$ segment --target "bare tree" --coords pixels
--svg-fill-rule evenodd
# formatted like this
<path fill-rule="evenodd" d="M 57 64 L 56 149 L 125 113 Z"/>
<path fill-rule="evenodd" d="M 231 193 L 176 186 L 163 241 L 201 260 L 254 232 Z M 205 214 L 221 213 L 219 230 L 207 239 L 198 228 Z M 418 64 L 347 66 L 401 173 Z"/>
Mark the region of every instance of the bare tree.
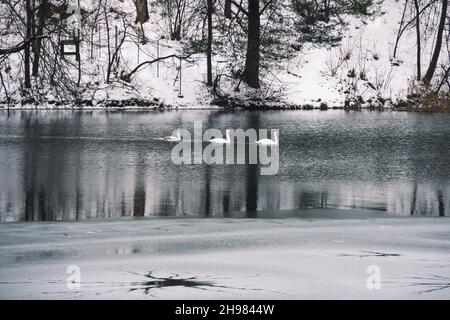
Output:
<path fill-rule="evenodd" d="M 207 84 L 208 86 L 212 86 L 213 82 L 212 69 L 212 53 L 213 31 L 213 24 L 212 20 L 213 8 L 213 0 L 207 0 L 207 11 L 208 29 L 207 50 Z"/>
<path fill-rule="evenodd" d="M 403 28 L 405 19 L 406 13 L 408 6 L 408 1 L 410 0 L 405 0 L 404 8 L 399 26 L 399 30 L 398 31 L 394 48 L 393 57 L 394 58 L 396 58 L 399 44 L 402 34 L 404 30 Z"/>
<path fill-rule="evenodd" d="M 46 11 L 48 10 L 49 0 L 41 0 L 41 2 L 38 11 L 38 20 L 37 31 L 34 38 L 33 43 L 33 56 L 32 77 L 38 77 L 39 67 L 41 55 L 42 37 L 45 26 Z"/>
<path fill-rule="evenodd" d="M 30 69 L 30 41 L 32 34 L 32 17 L 33 13 L 32 11 L 31 0 L 26 0 L 26 34 L 25 39 L 26 43 L 24 49 L 24 85 L 27 89 L 31 88 Z"/>
<path fill-rule="evenodd" d="M 260 81 L 259 77 L 260 69 L 260 57 L 261 35 L 261 26 L 260 17 L 272 2 L 272 0 L 268 0 L 260 12 L 260 0 L 248 0 L 248 9 L 247 13 L 248 21 L 248 27 L 247 48 L 245 68 L 243 74 L 245 82 L 251 87 L 256 89 L 260 87 Z"/>
<path fill-rule="evenodd" d="M 417 63 L 417 80 L 420 81 L 421 79 L 421 41 L 420 20 L 420 11 L 419 0 L 414 0 L 415 14 L 416 14 L 415 18 L 416 22 L 415 24 L 416 32 L 416 36 L 417 60 L 416 65 Z"/>
<path fill-rule="evenodd" d="M 173 40 L 181 40 L 182 37 L 183 25 L 185 21 L 187 10 L 187 4 L 188 6 L 187 0 L 175 0 L 167 1 L 163 0 L 162 2 L 165 6 L 165 10 L 169 21 L 169 26 L 171 38 Z"/>
<path fill-rule="evenodd" d="M 448 13 L 448 0 L 442 0 L 441 16 L 438 28 L 436 41 L 434 50 L 429 67 L 423 81 L 426 85 L 430 84 L 435 72 L 438 62 L 442 45 L 443 40 L 443 36 L 446 20 Z"/>

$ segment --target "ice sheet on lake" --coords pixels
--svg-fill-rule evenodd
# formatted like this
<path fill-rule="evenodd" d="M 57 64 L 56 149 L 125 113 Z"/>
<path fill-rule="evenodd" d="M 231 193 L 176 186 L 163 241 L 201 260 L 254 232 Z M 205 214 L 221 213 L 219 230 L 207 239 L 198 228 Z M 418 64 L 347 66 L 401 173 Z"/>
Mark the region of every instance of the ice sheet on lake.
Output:
<path fill-rule="evenodd" d="M 345 298 L 380 299 L 396 298 L 433 299 L 445 299 L 450 297 L 450 220 L 446 218 L 382 218 L 346 219 L 343 210 L 340 214 L 342 219 L 292 218 L 273 220 L 227 219 L 156 219 L 80 222 L 76 223 L 18 223 L 0 225 L 0 298 L 64 299 L 68 298 L 159 299 L 195 299 L 200 298 L 243 299 L 270 298 L 275 299 L 320 298 L 341 299 Z M 67 289 L 67 266 L 79 266 L 81 273 L 81 289 L 72 290 Z M 368 290 L 369 266 L 379 266 L 381 281 L 381 290 Z"/>

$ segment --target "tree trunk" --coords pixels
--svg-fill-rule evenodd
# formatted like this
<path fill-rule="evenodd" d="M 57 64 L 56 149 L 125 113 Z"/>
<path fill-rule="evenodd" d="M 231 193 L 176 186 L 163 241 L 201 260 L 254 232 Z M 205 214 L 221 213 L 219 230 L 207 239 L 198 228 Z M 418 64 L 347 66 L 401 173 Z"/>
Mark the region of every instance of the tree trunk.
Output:
<path fill-rule="evenodd" d="M 32 15 L 31 0 L 26 0 L 26 37 L 26 44 L 24 50 L 24 84 L 27 89 L 31 88 L 30 71 L 30 44 L 29 40 L 31 39 L 32 33 Z"/>
<path fill-rule="evenodd" d="M 420 10 L 418 0 L 414 0 L 415 9 L 416 13 L 416 28 L 417 48 L 417 80 L 420 81 L 421 79 L 421 44 L 420 25 Z"/>
<path fill-rule="evenodd" d="M 107 44 L 108 60 L 108 64 L 106 78 L 106 83 L 108 84 L 110 83 L 111 67 L 112 67 L 111 62 L 111 53 L 110 34 L 110 29 L 107 10 L 105 5 L 104 9 L 105 21 L 107 40 Z"/>
<path fill-rule="evenodd" d="M 435 72 L 439 58 L 443 40 L 443 35 L 445 27 L 445 24 L 448 12 L 447 13 L 448 7 L 448 0 L 442 0 L 442 10 L 441 17 L 438 29 L 435 48 L 433 54 L 429 67 L 425 76 L 423 80 L 424 84 L 428 85 L 430 84 Z"/>
<path fill-rule="evenodd" d="M 213 4 L 213 0 L 207 0 L 207 11 L 208 29 L 207 50 L 207 84 L 208 86 L 212 86 L 213 81 L 212 76 L 212 52 L 213 30 L 212 22 Z"/>
<path fill-rule="evenodd" d="M 247 50 L 245 68 L 243 76 L 245 81 L 250 87 L 255 88 L 259 88 L 260 86 L 259 78 L 260 58 L 260 21 L 259 4 L 259 0 L 249 0 L 248 7 L 248 33 Z"/>
<path fill-rule="evenodd" d="M 225 0 L 225 8 L 224 12 L 225 18 L 230 19 L 232 19 L 232 4 L 231 0 Z"/>
<path fill-rule="evenodd" d="M 148 21 L 149 19 L 148 4 L 147 0 L 134 0 L 134 3 L 136 8 L 137 16 L 136 14 L 135 24 L 140 23 L 142 24 Z"/>
<path fill-rule="evenodd" d="M 42 42 L 41 36 L 42 37 L 45 24 L 45 11 L 47 10 L 48 4 L 48 0 L 42 0 L 38 11 L 39 21 L 39 23 L 36 35 L 36 39 L 34 40 L 33 53 L 33 57 L 32 76 L 34 77 L 38 77 L 39 66 L 40 62 L 40 58 Z"/>
<path fill-rule="evenodd" d="M 403 26 L 405 19 L 406 11 L 408 7 L 408 0 L 405 0 L 405 2 L 401 20 L 399 25 L 399 29 L 397 35 L 395 45 L 394 47 L 393 58 L 397 58 L 397 52 L 401 36 L 402 36 L 402 32 Z"/>
<path fill-rule="evenodd" d="M 330 18 L 330 0 L 325 0 L 323 1 L 324 9 L 325 22 L 329 22 Z"/>

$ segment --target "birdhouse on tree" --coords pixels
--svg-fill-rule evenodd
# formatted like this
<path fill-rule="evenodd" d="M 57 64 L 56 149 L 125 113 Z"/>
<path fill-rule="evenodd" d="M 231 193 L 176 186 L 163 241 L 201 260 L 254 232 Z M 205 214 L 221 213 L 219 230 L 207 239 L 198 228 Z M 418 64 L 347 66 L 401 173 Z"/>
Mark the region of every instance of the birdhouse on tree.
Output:
<path fill-rule="evenodd" d="M 80 61 L 80 32 L 81 18 L 81 14 L 79 6 L 69 6 L 67 9 L 67 13 L 71 15 L 68 20 L 67 25 L 67 30 L 66 37 L 60 40 L 60 50 L 61 56 L 75 56 L 76 61 Z"/>
<path fill-rule="evenodd" d="M 60 42 L 61 56 L 75 56 L 76 60 L 76 61 L 80 61 L 80 42 L 79 35 L 74 32 L 73 32 L 71 37 L 65 39 L 61 39 Z"/>

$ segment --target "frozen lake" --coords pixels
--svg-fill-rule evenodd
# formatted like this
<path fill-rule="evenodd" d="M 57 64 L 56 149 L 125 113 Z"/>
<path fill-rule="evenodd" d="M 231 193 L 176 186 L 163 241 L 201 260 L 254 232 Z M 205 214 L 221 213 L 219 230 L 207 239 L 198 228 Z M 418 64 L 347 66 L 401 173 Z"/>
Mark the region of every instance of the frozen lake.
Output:
<path fill-rule="evenodd" d="M 68 222 L 45 222 L 0 224 L 0 299 L 265 299 L 448 299 L 450 295 L 450 219 L 405 217 L 352 219 L 352 210 L 330 210 L 332 214 L 339 215 L 341 219 L 159 219 Z M 368 286 L 372 268 L 379 271 L 380 288 Z M 323 215 L 324 210 L 306 210 L 302 216 Z M 78 270 L 77 288 L 71 286 L 73 270 Z M 357 210 L 358 214 L 366 216 L 367 212 Z"/>
<path fill-rule="evenodd" d="M 159 216 L 276 218 L 296 215 L 297 209 L 373 209 L 382 217 L 389 213 L 400 215 L 450 216 L 450 115 L 385 112 L 303 111 L 237 112 L 203 111 L 129 112 L 19 111 L 10 112 L 0 111 L 0 222 L 29 221 L 67 221 L 100 218 Z M 176 165 L 171 162 L 170 154 L 174 144 L 156 139 L 168 135 L 178 128 L 192 130 L 194 121 L 203 121 L 203 128 L 229 129 L 280 129 L 280 168 L 277 176 L 261 176 L 257 165 Z"/>

